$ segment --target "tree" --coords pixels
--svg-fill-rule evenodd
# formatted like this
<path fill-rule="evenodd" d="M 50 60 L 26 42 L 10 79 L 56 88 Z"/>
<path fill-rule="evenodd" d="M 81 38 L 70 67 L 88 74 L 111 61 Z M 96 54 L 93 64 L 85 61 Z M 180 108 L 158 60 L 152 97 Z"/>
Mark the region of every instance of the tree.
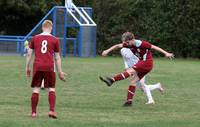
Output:
<path fill-rule="evenodd" d="M 136 37 L 142 39 L 150 41 L 153 44 L 157 45 L 175 53 L 176 57 L 195 57 L 200 58 L 200 0 L 164 0 L 160 1 L 156 0 L 72 0 L 78 6 L 90 6 L 94 9 L 93 18 L 97 24 L 97 48 L 98 54 L 104 49 L 112 45 L 120 42 L 121 34 L 126 31 L 133 31 Z M 28 33 L 41 19 L 47 12 L 51 8 L 55 5 L 61 5 L 64 0 L 8 0 L 1 0 L 0 3 L 1 10 L 0 14 L 1 18 L 0 23 L 1 28 L 0 30 L 0 34 L 14 34 L 23 35 Z"/>
<path fill-rule="evenodd" d="M 1 0 L 0 3 L 0 9 L 1 7 L 0 15 L 2 20 L 0 20 L 0 24 L 1 28 L 0 30 L 0 34 L 23 35 L 27 34 L 45 14 L 51 7 L 57 4 L 61 4 L 62 3 L 50 0 L 39 0 L 41 1 L 33 0 Z"/>

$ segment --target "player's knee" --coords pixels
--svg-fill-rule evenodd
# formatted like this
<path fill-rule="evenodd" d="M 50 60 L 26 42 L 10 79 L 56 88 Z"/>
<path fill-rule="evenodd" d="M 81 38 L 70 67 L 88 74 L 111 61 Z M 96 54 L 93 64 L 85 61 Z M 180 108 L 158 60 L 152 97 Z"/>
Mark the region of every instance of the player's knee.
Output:
<path fill-rule="evenodd" d="M 130 83 L 129 87 L 130 86 L 136 86 L 136 83 Z"/>
<path fill-rule="evenodd" d="M 136 86 L 137 80 L 134 79 L 136 78 L 134 78 L 130 80 L 130 85 L 135 86 Z"/>
<path fill-rule="evenodd" d="M 138 76 L 137 75 L 137 74 L 133 76 L 130 82 L 132 85 L 136 85 L 136 84 L 139 80 Z"/>
<path fill-rule="evenodd" d="M 132 75 L 136 74 L 136 72 L 133 68 L 129 68 L 128 67 L 127 72 Z"/>
<path fill-rule="evenodd" d="M 135 86 L 136 86 L 136 81 L 135 80 L 131 80 L 130 83 L 130 85 Z"/>
<path fill-rule="evenodd" d="M 51 91 L 54 92 L 55 92 L 55 88 L 50 88 L 48 89 L 50 93 Z"/>
<path fill-rule="evenodd" d="M 32 92 L 35 93 L 39 93 L 40 92 L 40 88 L 36 87 L 34 88 L 33 88 Z"/>

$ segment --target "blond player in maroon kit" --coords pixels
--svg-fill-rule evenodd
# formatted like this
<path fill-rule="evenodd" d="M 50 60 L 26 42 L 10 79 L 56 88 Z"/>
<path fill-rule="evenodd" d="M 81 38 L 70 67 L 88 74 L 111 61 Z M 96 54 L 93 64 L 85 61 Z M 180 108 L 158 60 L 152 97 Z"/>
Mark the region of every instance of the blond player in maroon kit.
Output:
<path fill-rule="evenodd" d="M 153 60 L 152 55 L 150 50 L 155 50 L 162 53 L 168 58 L 172 58 L 175 56 L 171 53 L 168 53 L 168 52 L 154 45 L 153 45 L 146 41 L 138 40 L 135 39 L 133 33 L 129 32 L 125 32 L 122 36 L 122 43 L 118 44 L 115 45 L 106 50 L 105 49 L 102 53 L 103 56 L 107 56 L 112 50 L 114 50 L 125 47 L 130 49 L 139 59 L 138 63 L 137 63 L 131 68 L 126 69 L 126 71 L 125 71 L 110 78 L 111 77 L 99 77 L 101 81 L 105 82 L 108 86 L 111 86 L 114 82 L 118 81 L 123 80 L 131 76 L 131 81 L 128 89 L 127 100 L 124 104 L 123 106 L 131 106 L 132 104 L 132 100 L 135 93 L 136 87 L 136 82 L 143 78 L 144 76 L 152 70 L 153 66 Z"/>
<path fill-rule="evenodd" d="M 55 75 L 54 62 L 54 56 L 55 58 L 55 63 L 59 78 L 64 81 L 65 81 L 64 72 L 62 72 L 61 65 L 61 60 L 59 52 L 60 52 L 60 44 L 59 39 L 52 35 L 51 34 L 53 23 L 49 20 L 45 20 L 42 25 L 42 33 L 35 36 L 34 36 L 29 44 L 29 48 L 26 61 L 26 73 L 29 78 L 31 74 L 30 64 L 32 57 L 33 52 L 35 53 L 35 57 L 33 67 L 33 73 L 31 87 L 33 88 L 31 100 L 32 112 L 32 116 L 33 118 L 37 117 L 37 110 L 36 112 L 38 102 L 39 100 L 39 94 L 42 81 L 43 78 L 44 80 L 44 88 L 48 88 L 49 92 L 48 96 L 49 106 L 49 117 L 52 118 L 56 119 L 57 117 L 55 110 L 56 95 L 55 92 L 55 85 L 56 79 Z"/>

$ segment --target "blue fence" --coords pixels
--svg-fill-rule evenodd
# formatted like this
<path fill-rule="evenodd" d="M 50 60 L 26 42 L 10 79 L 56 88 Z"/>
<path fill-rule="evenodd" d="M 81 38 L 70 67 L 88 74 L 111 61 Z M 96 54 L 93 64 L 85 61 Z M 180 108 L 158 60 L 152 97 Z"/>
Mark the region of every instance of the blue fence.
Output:
<path fill-rule="evenodd" d="M 10 42 L 17 43 L 16 53 L 20 53 L 22 56 L 24 53 L 24 42 L 27 40 L 32 38 L 34 32 L 40 27 L 43 22 L 43 21 L 47 19 L 49 15 L 53 15 L 53 25 L 54 23 L 52 34 L 55 35 L 56 35 L 56 25 L 55 27 L 56 21 L 56 13 L 57 9 L 63 9 L 64 11 L 64 32 L 63 37 L 60 37 L 61 40 L 63 40 L 62 43 L 62 55 L 65 57 L 67 53 L 67 47 L 66 49 L 67 44 L 67 40 L 68 42 L 72 42 L 73 48 L 73 54 L 74 56 L 78 56 L 82 57 L 82 36 L 81 31 L 82 33 L 82 27 L 72 22 L 69 25 L 67 22 L 67 16 L 66 16 L 67 11 L 65 7 L 63 6 L 56 6 L 52 8 L 40 21 L 26 36 L 20 36 L 4 35 L 0 35 L 0 43 L 3 42 Z M 69 37 L 68 39 L 67 34 L 67 28 L 70 28 L 68 27 L 73 28 L 78 27 L 79 29 L 79 33 L 78 31 L 77 37 L 73 38 Z M 95 31 L 93 32 L 94 36 L 93 43 L 93 55 L 95 58 L 96 54 L 96 28 L 95 26 Z M 82 7 L 87 10 L 87 9 L 90 10 L 89 16 L 90 15 L 91 17 L 92 13 L 92 8 L 86 7 Z M 78 52 L 77 50 L 78 48 Z"/>

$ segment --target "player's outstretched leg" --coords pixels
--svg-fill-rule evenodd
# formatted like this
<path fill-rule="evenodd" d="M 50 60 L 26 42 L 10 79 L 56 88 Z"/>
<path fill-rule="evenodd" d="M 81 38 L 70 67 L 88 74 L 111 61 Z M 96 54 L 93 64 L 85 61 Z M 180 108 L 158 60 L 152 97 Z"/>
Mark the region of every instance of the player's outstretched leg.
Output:
<path fill-rule="evenodd" d="M 163 93 L 164 95 L 164 89 L 161 83 L 155 83 L 157 84 L 149 85 L 148 86 L 151 91 L 152 91 L 156 89 L 158 89 L 162 95 Z"/>
<path fill-rule="evenodd" d="M 111 86 L 112 85 L 114 81 L 113 82 L 112 78 L 107 77 L 103 78 L 104 77 L 99 76 L 99 79 L 105 83 L 108 85 L 106 86 Z"/>
<path fill-rule="evenodd" d="M 127 78 L 132 74 L 130 74 L 126 71 L 123 72 L 118 74 L 112 77 L 113 78 L 108 77 L 104 78 L 100 76 L 101 77 L 99 77 L 101 81 L 105 82 L 108 86 L 110 86 L 116 81 L 118 81 L 123 80 Z"/>

